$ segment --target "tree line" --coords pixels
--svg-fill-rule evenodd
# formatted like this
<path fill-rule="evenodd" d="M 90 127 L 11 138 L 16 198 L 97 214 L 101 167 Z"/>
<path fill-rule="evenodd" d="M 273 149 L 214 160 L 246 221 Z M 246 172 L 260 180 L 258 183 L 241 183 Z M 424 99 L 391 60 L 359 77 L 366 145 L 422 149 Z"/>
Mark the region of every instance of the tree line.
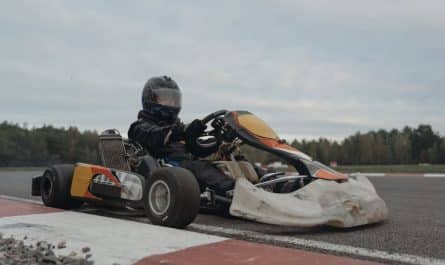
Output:
<path fill-rule="evenodd" d="M 80 132 L 76 127 L 60 128 L 56 128 L 50 125 L 46 125 L 42 127 L 29 129 L 24 126 L 6 122 L 0 124 L 0 167 L 29 166 L 44 166 L 59 163 L 72 163 L 80 161 L 90 163 L 98 163 L 98 135 L 96 131 L 86 131 Z"/>
<path fill-rule="evenodd" d="M 436 133 L 430 125 L 420 125 L 416 128 L 406 127 L 401 130 L 396 129 L 372 131 L 365 133 L 359 132 L 340 141 L 334 141 L 323 138 L 315 140 L 295 140 L 291 142 L 292 146 L 320 161 L 327 164 L 332 161 L 345 165 L 366 164 L 407 164 L 430 163 L 434 164 L 445 163 L 445 138 Z M 30 129 L 24 126 L 3 121 L 0 125 L 0 167 L 11 166 L 44 166 L 57 163 L 71 163 L 78 162 L 99 163 L 98 146 L 98 133 L 94 131 L 79 131 L 76 127 L 56 128 L 50 125 Z M 278 160 L 274 156 L 248 148 L 243 148 L 249 159 L 266 164 Z"/>
<path fill-rule="evenodd" d="M 445 137 L 441 137 L 438 133 L 434 132 L 430 125 L 420 125 L 416 128 L 407 126 L 400 130 L 396 129 L 371 131 L 366 133 L 362 133 L 358 132 L 340 141 L 335 141 L 324 138 L 320 138 L 315 140 L 292 140 L 291 145 L 301 151 L 309 155 L 314 159 L 326 164 L 334 161 L 342 165 L 354 165 L 365 164 L 369 165 L 402 164 L 414 164 L 425 163 L 436 164 L 445 164 Z M 243 148 L 247 153 L 247 157 L 266 164 L 276 161 L 277 157 L 264 152 L 259 152 L 250 148 Z"/>
<path fill-rule="evenodd" d="M 328 163 L 332 160 L 344 165 L 369 164 L 407 164 L 430 163 L 432 164 L 445 163 L 445 138 L 434 132 L 430 125 L 419 125 L 417 128 L 405 127 L 401 130 L 395 129 L 388 131 L 384 130 L 372 131 L 365 133 L 358 132 L 354 135 L 350 136 L 339 142 L 321 138 L 317 140 L 308 141 L 304 140 L 300 141 L 294 140 L 291 145 L 318 160 L 324 163 Z"/>

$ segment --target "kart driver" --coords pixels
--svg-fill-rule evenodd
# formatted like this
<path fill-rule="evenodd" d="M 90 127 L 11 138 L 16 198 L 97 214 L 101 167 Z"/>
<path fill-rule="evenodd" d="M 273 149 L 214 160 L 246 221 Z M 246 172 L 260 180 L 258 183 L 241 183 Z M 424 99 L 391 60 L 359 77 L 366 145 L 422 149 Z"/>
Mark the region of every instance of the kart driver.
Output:
<path fill-rule="evenodd" d="M 196 138 L 202 134 L 207 127 L 201 120 L 196 119 L 186 126 L 181 121 L 178 117 L 181 107 L 181 91 L 178 85 L 171 77 L 164 76 L 150 78 L 146 83 L 143 89 L 142 96 L 142 109 L 138 114 L 138 120 L 132 123 L 128 132 L 128 137 L 142 145 L 154 158 L 162 158 L 166 162 L 174 166 L 179 166 L 190 170 L 196 177 L 202 192 L 207 186 L 218 194 L 224 196 L 227 190 L 233 189 L 234 185 L 234 181 L 228 177 L 206 160 L 193 160 L 193 156 L 186 146 L 185 141 L 186 137 Z M 198 147 L 194 148 L 193 153 L 199 157 L 205 157 L 213 153 L 217 150 L 218 146 L 206 148 Z"/>

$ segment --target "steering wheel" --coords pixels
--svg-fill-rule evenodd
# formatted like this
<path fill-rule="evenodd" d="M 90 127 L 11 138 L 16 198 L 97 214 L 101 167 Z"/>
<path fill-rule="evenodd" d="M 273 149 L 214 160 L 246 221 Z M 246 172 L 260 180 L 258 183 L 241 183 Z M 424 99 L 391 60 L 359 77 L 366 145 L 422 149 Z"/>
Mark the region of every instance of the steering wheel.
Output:
<path fill-rule="evenodd" d="M 228 111 L 226 110 L 221 110 L 214 112 L 210 114 L 209 114 L 202 119 L 200 120 L 205 124 L 206 124 L 215 119 L 225 115 Z"/>
<path fill-rule="evenodd" d="M 206 149 L 214 147 L 220 144 L 220 136 L 218 130 L 221 128 L 215 128 L 214 121 L 219 118 L 223 117 L 228 111 L 226 110 L 220 110 L 209 114 L 202 119 L 201 118 L 202 123 L 206 125 L 210 122 L 213 129 L 209 131 L 205 131 L 202 135 L 197 137 L 194 142 L 195 145 L 201 148 L 205 148 Z M 207 138 L 202 138 L 205 137 Z"/>

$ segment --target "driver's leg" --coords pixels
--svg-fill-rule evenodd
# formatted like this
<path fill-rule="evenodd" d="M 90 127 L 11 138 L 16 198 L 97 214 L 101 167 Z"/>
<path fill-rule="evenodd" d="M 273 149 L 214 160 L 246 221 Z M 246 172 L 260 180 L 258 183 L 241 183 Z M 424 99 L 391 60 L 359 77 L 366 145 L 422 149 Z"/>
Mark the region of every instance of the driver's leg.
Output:
<path fill-rule="evenodd" d="M 207 187 L 215 191 L 217 195 L 225 196 L 226 191 L 230 190 L 234 188 L 234 180 L 225 175 L 210 162 L 205 160 L 185 160 L 181 162 L 181 167 L 185 168 L 191 171 L 195 176 L 200 186 L 201 191 L 202 193 L 205 189 Z"/>

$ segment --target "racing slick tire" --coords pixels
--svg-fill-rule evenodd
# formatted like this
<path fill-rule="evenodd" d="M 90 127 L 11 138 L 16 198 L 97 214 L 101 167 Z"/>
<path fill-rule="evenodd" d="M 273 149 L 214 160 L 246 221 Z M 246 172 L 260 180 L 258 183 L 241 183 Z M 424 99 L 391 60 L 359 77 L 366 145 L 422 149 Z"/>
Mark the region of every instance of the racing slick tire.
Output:
<path fill-rule="evenodd" d="M 72 179 L 74 171 L 74 165 L 66 164 L 60 165 L 55 165 L 47 169 L 44 173 L 40 182 L 40 189 L 41 197 L 43 202 L 46 206 L 64 209 L 72 209 L 79 208 L 83 203 L 82 201 L 76 200 L 71 197 L 70 192 Z"/>
<path fill-rule="evenodd" d="M 192 222 L 198 213 L 200 206 L 200 191 L 198 183 L 194 175 L 189 171 L 183 168 L 175 167 L 166 167 L 154 170 L 146 184 L 144 195 L 144 208 L 149 219 L 153 224 L 178 228 L 183 228 Z"/>

